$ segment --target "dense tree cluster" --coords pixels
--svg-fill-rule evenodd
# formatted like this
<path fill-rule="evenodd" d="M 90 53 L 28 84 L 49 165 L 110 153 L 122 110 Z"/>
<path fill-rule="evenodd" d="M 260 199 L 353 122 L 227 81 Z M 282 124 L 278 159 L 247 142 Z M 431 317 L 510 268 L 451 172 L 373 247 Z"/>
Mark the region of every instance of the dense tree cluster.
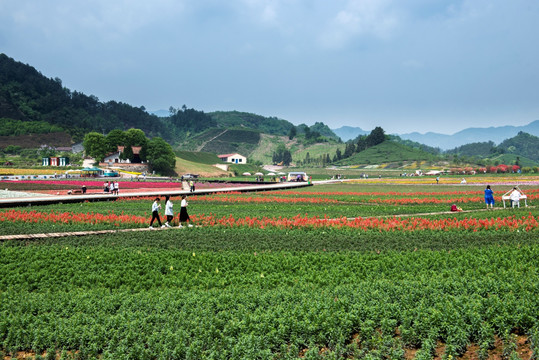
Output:
<path fill-rule="evenodd" d="M 202 111 L 200 111 L 193 109 L 188 109 L 184 104 L 181 109 L 177 109 L 171 106 L 169 109 L 170 116 L 166 122 L 173 125 L 177 129 L 181 129 L 182 132 L 187 132 L 198 133 L 203 131 L 203 130 L 217 126 L 217 122 L 210 116 Z"/>
<path fill-rule="evenodd" d="M 297 161 L 298 165 L 307 166 L 320 166 L 324 167 L 328 165 L 332 162 L 332 160 L 329 153 L 321 154 L 320 155 L 315 157 L 311 156 L 309 152 L 307 152 L 303 161 Z"/>
<path fill-rule="evenodd" d="M 479 142 L 463 145 L 447 151 L 445 153 L 452 156 L 453 161 L 456 163 L 469 162 L 488 163 L 482 159 L 489 158 L 494 158 L 500 155 L 509 154 L 516 155 L 516 165 L 520 165 L 520 155 L 534 161 L 539 161 L 539 137 L 522 132 L 520 132 L 515 136 L 505 140 L 497 146 L 491 141 L 487 142 Z M 495 166 L 499 164 L 493 162 Z"/>
<path fill-rule="evenodd" d="M 499 151 L 503 151 L 504 153 L 519 154 L 526 157 L 539 162 L 539 137 L 523 132 L 519 132 L 515 137 L 505 140 L 495 148 Z"/>
<path fill-rule="evenodd" d="M 266 117 L 259 115 L 250 113 L 235 111 L 217 111 L 217 112 L 208 113 L 212 118 L 217 121 L 219 127 L 224 128 L 245 128 L 256 129 L 264 133 L 283 136 L 289 134 L 294 125 L 288 121 L 274 117 Z"/>
<path fill-rule="evenodd" d="M 272 156 L 272 160 L 274 164 L 281 164 L 285 166 L 289 166 L 292 161 L 292 156 L 289 150 L 282 144 L 280 144 L 275 151 Z"/>
<path fill-rule="evenodd" d="M 381 127 L 377 127 L 373 129 L 369 135 L 361 135 L 356 138 L 355 141 L 350 141 L 346 143 L 344 154 L 341 155 L 339 149 L 339 154 L 336 154 L 336 159 L 341 160 L 341 159 L 350 157 L 354 154 L 365 150 L 371 147 L 378 145 L 386 140 L 386 136 L 384 131 Z"/>
<path fill-rule="evenodd" d="M 83 135 L 89 131 L 106 132 L 116 128 L 125 129 L 132 127 L 140 128 L 148 135 L 166 134 L 164 125 L 156 116 L 148 114 L 143 107 L 138 108 L 117 101 L 100 102 L 98 98 L 92 95 L 89 96 L 77 91 L 72 91 L 62 86 L 62 81 L 58 78 L 51 79 L 44 76 L 33 67 L 15 61 L 4 54 L 0 54 L 0 97 L 2 104 L 0 108 L 15 110 L 21 115 L 16 119 L 37 122 L 43 121 L 60 127 L 71 133 L 75 140 L 82 139 Z"/>
<path fill-rule="evenodd" d="M 385 135 L 388 139 L 407 146 L 408 147 L 419 150 L 434 155 L 439 155 L 443 152 L 442 151 L 439 147 L 432 147 L 421 143 L 406 139 L 403 139 L 398 136 L 394 135 Z"/>
<path fill-rule="evenodd" d="M 155 137 L 151 139 L 147 138 L 142 130 L 138 129 L 130 129 L 126 131 L 115 129 L 108 133 L 106 136 L 97 132 L 91 132 L 85 135 L 83 143 L 84 148 L 87 155 L 92 157 L 101 162 L 106 155 L 117 151 L 118 147 L 123 145 L 124 149 L 120 157 L 134 163 L 138 160 L 147 161 L 151 170 L 162 174 L 169 175 L 174 173 L 175 161 L 175 154 L 170 144 L 160 137 Z M 133 154 L 132 149 L 133 146 L 141 148 L 138 158 Z"/>
<path fill-rule="evenodd" d="M 478 142 L 466 144 L 446 151 L 446 154 L 454 155 L 467 156 L 482 156 L 486 157 L 496 153 L 496 147 L 493 141 L 487 142 Z"/>
<path fill-rule="evenodd" d="M 3 118 L 0 118 L 0 136 L 4 136 L 32 134 L 53 133 L 59 132 L 63 131 L 63 128 L 59 126 L 50 124 L 44 121 L 26 121 Z"/>
<path fill-rule="evenodd" d="M 171 117 L 160 118 L 147 112 L 144 106 L 136 107 L 120 102 L 113 101 L 101 102 L 96 96 L 74 91 L 62 86 L 62 81 L 58 78 L 48 78 L 44 76 L 33 67 L 15 61 L 4 54 L 0 54 L 0 118 L 4 117 L 15 120 L 31 121 L 34 128 L 43 122 L 51 124 L 56 132 L 58 128 L 68 131 L 76 141 L 82 140 L 85 134 L 92 131 L 104 134 L 116 129 L 126 130 L 132 128 L 141 129 L 148 137 L 159 136 L 170 142 L 175 142 L 184 134 L 190 132 L 200 132 L 208 128 L 217 126 L 216 121 L 210 116 L 201 111 L 188 109 L 185 105 L 180 109 L 171 108 Z"/>

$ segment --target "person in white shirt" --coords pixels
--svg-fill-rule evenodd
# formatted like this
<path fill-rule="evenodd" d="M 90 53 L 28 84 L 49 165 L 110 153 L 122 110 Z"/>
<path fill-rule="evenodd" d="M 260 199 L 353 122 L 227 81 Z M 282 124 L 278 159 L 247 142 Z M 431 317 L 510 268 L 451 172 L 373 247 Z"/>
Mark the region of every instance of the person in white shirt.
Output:
<path fill-rule="evenodd" d="M 167 218 L 167 219 L 164 225 L 167 227 L 170 227 L 173 219 L 173 204 L 171 200 L 170 201 L 170 196 L 165 196 L 166 201 L 165 208 L 165 214 Z"/>
<path fill-rule="evenodd" d="M 518 187 L 514 187 L 513 190 L 510 195 L 511 204 L 513 209 L 515 206 L 515 204 L 518 208 L 520 207 L 519 202 L 521 194 L 521 192 L 516 188 Z"/>
<path fill-rule="evenodd" d="M 179 219 L 179 223 L 180 221 L 179 227 L 181 228 L 183 227 L 182 223 L 189 222 L 191 221 L 187 212 L 188 201 L 187 203 L 186 195 L 182 195 L 181 205 Z M 192 227 L 193 225 L 189 223 L 187 227 Z"/>
<path fill-rule="evenodd" d="M 157 220 L 160 226 L 164 229 L 165 225 L 162 225 L 159 215 L 159 210 L 161 207 L 161 205 L 159 203 L 160 199 L 157 197 L 153 203 L 152 206 L 152 217 L 149 228 L 153 228 L 152 223 L 153 225 L 154 220 L 158 219 Z"/>

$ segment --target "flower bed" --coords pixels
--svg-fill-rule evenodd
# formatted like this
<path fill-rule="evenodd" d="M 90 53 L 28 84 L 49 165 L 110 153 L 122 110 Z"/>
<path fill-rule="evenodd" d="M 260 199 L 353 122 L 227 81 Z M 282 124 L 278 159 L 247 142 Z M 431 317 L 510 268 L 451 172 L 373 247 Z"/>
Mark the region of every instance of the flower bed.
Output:
<path fill-rule="evenodd" d="M 458 218 L 432 219 L 418 217 L 402 218 L 348 218 L 344 217 L 333 219 L 298 215 L 292 218 L 246 217 L 237 218 L 232 216 L 217 217 L 213 215 L 190 215 L 193 223 L 202 226 L 220 227 L 277 228 L 329 228 L 386 231 L 419 231 L 424 230 L 447 231 L 513 231 L 517 230 L 530 231 L 537 231 L 539 227 L 538 219 L 532 215 L 519 217 L 514 216 L 480 219 L 474 218 L 456 219 Z M 63 224 L 103 224 L 139 226 L 148 224 L 151 217 L 113 213 L 103 214 L 97 213 L 47 212 L 16 210 L 0 211 L 0 222 L 13 222 L 42 223 L 47 222 Z"/>

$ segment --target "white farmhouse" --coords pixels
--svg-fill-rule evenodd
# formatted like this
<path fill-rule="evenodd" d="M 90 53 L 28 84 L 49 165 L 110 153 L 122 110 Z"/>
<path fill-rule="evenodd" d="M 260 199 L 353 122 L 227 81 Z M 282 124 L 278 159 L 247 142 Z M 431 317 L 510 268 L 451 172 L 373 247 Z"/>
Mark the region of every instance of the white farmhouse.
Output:
<path fill-rule="evenodd" d="M 219 158 L 224 162 L 232 163 L 237 164 L 247 164 L 246 157 L 241 155 L 237 153 L 232 153 L 234 154 L 226 154 L 218 155 Z"/>

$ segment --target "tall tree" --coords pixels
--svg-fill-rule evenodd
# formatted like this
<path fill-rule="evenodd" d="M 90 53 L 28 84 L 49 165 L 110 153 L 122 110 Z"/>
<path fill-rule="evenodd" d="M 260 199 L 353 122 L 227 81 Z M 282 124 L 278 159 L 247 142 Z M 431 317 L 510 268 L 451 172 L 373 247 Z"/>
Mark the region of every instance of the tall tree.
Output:
<path fill-rule="evenodd" d="M 106 135 L 106 140 L 109 152 L 113 152 L 117 150 L 118 146 L 123 146 L 126 142 L 126 135 L 124 131 L 117 129 L 115 129 L 111 131 Z"/>
<path fill-rule="evenodd" d="M 164 175 L 170 175 L 174 174 L 175 163 L 176 161 L 174 152 L 170 144 L 169 145 L 166 141 L 159 137 L 155 137 L 148 141 L 147 152 L 147 159 L 149 163 L 152 170 Z"/>
<path fill-rule="evenodd" d="M 336 161 L 337 161 L 341 160 L 342 156 L 341 150 L 338 148 L 337 148 L 335 156 L 336 157 Z"/>
<path fill-rule="evenodd" d="M 91 157 L 99 161 L 103 161 L 105 156 L 108 151 L 107 143 L 104 135 L 100 133 L 94 132 L 90 132 L 84 137 L 83 144 L 84 149 L 86 154 Z"/>
<path fill-rule="evenodd" d="M 292 126 L 290 129 L 289 133 L 288 137 L 289 135 L 289 140 L 292 140 L 297 134 L 297 130 L 295 126 Z"/>
<path fill-rule="evenodd" d="M 371 147 L 379 144 L 385 141 L 385 134 L 384 130 L 380 127 L 375 127 L 367 137 L 365 140 L 366 142 L 367 147 Z"/>
<path fill-rule="evenodd" d="M 147 150 L 148 140 L 142 130 L 133 128 L 126 131 L 125 134 L 126 139 L 125 144 L 126 149 L 124 150 L 130 151 L 126 148 L 134 146 L 140 146 L 141 150 L 139 156 L 142 161 L 147 161 Z M 129 159 L 133 162 L 134 153 Z"/>
<path fill-rule="evenodd" d="M 357 142 L 357 152 L 360 152 L 366 149 L 367 147 L 366 136 L 359 136 Z"/>

